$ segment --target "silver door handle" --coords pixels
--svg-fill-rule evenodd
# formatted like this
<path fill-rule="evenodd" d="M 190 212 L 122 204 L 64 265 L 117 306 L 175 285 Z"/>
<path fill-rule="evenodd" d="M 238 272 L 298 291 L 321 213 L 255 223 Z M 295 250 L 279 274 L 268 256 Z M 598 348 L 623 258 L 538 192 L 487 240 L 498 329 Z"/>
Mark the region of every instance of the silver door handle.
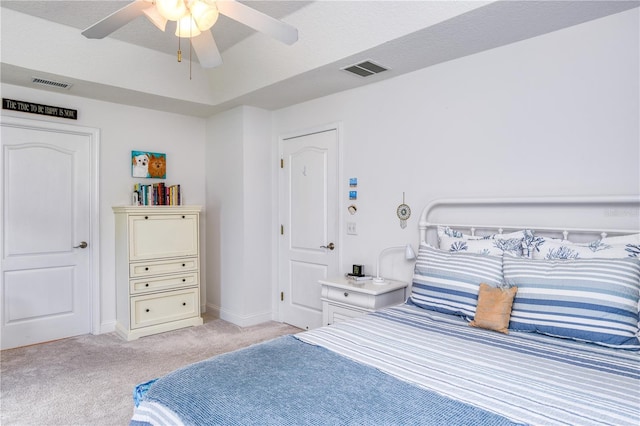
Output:
<path fill-rule="evenodd" d="M 328 248 L 330 250 L 334 250 L 335 246 L 334 243 L 330 242 L 327 246 L 320 246 L 320 248 Z"/>
<path fill-rule="evenodd" d="M 84 249 L 88 247 L 88 244 L 84 241 L 83 241 L 77 246 L 72 247 L 75 248 L 80 248 Z"/>

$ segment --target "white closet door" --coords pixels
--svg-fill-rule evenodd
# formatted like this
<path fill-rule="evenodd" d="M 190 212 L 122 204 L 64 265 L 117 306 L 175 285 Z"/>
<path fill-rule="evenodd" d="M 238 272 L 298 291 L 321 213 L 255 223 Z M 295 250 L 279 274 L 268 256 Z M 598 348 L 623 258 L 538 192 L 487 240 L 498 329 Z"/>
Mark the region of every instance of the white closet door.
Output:
<path fill-rule="evenodd" d="M 284 164 L 280 192 L 280 205 L 283 228 L 280 244 L 280 280 L 282 292 L 281 317 L 282 321 L 304 329 L 311 329 L 321 326 L 322 320 L 321 286 L 318 280 L 334 277 L 338 274 L 340 246 L 338 239 L 338 163 L 338 133 L 336 129 L 324 131 L 285 139 L 282 144 Z"/>

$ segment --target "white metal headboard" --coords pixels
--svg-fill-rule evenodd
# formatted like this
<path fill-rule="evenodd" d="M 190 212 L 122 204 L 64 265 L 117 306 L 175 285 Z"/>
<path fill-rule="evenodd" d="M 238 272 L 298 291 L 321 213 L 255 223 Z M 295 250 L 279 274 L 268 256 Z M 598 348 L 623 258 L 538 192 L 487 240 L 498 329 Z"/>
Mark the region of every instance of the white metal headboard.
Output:
<path fill-rule="evenodd" d="M 420 238 L 420 244 L 427 243 L 427 230 L 441 225 L 456 228 L 470 229 L 472 236 L 477 229 L 490 230 L 500 233 L 509 230 L 529 229 L 535 231 L 561 233 L 566 240 L 569 233 L 592 234 L 600 235 L 600 237 L 640 232 L 638 225 L 622 228 L 606 228 L 607 224 L 603 227 L 539 226 L 534 223 L 529 223 L 505 226 L 501 225 L 482 223 L 446 223 L 441 221 L 433 222 L 429 219 L 435 210 L 443 207 L 450 208 L 462 208 L 466 207 L 481 208 L 510 208 L 517 207 L 521 208 L 568 207 L 576 208 L 589 206 L 602 209 L 608 209 L 612 216 L 620 215 L 615 212 L 623 212 L 623 215 L 640 217 L 640 195 L 630 195 L 626 196 L 572 197 L 546 197 L 528 198 L 524 197 L 510 198 L 482 198 L 440 199 L 432 201 L 422 211 L 419 222 Z"/>

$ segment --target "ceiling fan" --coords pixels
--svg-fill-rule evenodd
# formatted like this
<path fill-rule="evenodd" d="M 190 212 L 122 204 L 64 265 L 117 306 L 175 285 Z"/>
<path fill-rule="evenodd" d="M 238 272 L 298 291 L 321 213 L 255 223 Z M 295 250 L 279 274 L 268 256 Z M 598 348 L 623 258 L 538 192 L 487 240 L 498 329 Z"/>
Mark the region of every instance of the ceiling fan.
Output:
<path fill-rule="evenodd" d="M 183 38 L 189 38 L 203 68 L 213 68 L 222 64 L 222 59 L 210 29 L 216 21 L 219 13 L 272 37 L 288 45 L 295 43 L 298 39 L 297 29 L 290 25 L 269 16 L 235 0 L 135 0 L 82 31 L 83 36 L 92 39 L 101 39 L 143 14 L 160 30 L 165 31 L 167 21 L 176 21 L 176 36 Z M 181 60 L 181 54 L 179 50 L 177 60 Z"/>

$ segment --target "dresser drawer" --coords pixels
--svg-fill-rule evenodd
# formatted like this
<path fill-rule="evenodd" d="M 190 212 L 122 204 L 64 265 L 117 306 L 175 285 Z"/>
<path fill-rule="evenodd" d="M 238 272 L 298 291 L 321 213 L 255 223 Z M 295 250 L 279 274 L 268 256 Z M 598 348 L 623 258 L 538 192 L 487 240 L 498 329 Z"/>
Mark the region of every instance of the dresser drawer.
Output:
<path fill-rule="evenodd" d="M 131 297 L 131 329 L 154 325 L 167 322 L 193 317 L 199 315 L 199 291 L 197 288 L 189 289 Z"/>
<path fill-rule="evenodd" d="M 199 242 L 198 229 L 198 214 L 151 214 L 147 212 L 143 213 L 130 215 L 128 220 L 129 230 L 129 261 L 136 261 L 148 259 L 194 256 L 199 253 L 198 246 Z"/>
<path fill-rule="evenodd" d="M 164 274 L 176 273 L 194 271 L 198 271 L 198 257 L 186 258 L 171 260 L 153 261 L 136 263 L 132 263 L 129 265 L 130 273 L 130 278 L 134 278 Z"/>
<path fill-rule="evenodd" d="M 130 295 L 145 293 L 155 291 L 159 291 L 176 289 L 184 287 L 191 287 L 199 284 L 198 273 L 192 272 L 193 273 L 178 274 L 166 276 L 154 277 L 143 279 L 130 280 Z"/>

